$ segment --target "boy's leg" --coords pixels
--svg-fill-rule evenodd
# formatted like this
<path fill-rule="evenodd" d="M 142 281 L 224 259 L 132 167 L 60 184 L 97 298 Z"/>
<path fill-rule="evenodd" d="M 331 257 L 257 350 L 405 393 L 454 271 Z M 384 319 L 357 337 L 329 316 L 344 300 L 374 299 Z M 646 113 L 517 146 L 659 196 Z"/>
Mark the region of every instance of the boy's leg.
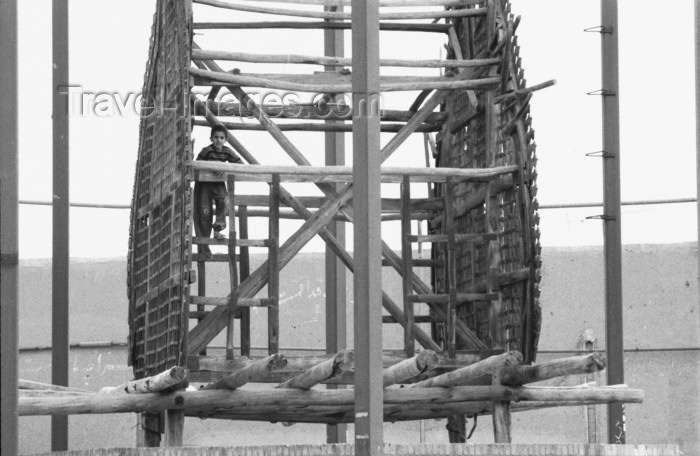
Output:
<path fill-rule="evenodd" d="M 195 230 L 196 235 L 207 238 L 211 236 L 212 228 L 212 219 L 213 215 L 212 208 L 212 198 L 210 185 L 206 183 L 195 184 L 195 199 L 194 197 L 195 206 L 194 210 Z M 201 253 L 211 253 L 209 245 L 200 245 L 197 250 Z"/>
<path fill-rule="evenodd" d="M 215 216 L 215 220 L 213 224 L 214 231 L 223 231 L 226 227 L 227 206 L 226 201 L 228 195 L 227 193 L 225 184 L 221 183 L 217 183 L 212 189 L 213 197 L 216 205 Z"/>

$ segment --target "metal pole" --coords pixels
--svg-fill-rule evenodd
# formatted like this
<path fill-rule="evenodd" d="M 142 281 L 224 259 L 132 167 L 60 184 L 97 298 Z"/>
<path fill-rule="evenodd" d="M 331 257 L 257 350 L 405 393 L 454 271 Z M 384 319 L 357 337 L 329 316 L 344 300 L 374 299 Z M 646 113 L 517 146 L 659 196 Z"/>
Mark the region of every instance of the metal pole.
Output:
<path fill-rule="evenodd" d="M 696 96 L 696 168 L 697 190 L 697 207 L 698 229 L 698 243 L 700 247 L 700 0 L 695 0 L 694 4 L 695 30 L 695 74 Z M 699 261 L 698 266 L 698 279 L 700 282 L 700 256 L 698 256 Z"/>
<path fill-rule="evenodd" d="M 382 326 L 381 262 L 380 139 L 379 48 L 379 20 L 377 0 L 352 0 L 352 44 L 353 138 L 354 228 L 354 334 L 355 356 L 355 454 L 359 456 L 381 455 L 383 442 Z"/>
<path fill-rule="evenodd" d="M 67 87 L 69 83 L 68 18 L 68 0 L 53 0 L 52 13 L 53 109 L 53 228 L 52 291 L 52 384 L 68 386 L 69 342 L 69 194 L 69 140 L 68 97 L 58 88 Z M 68 451 L 68 416 L 53 416 L 51 423 L 51 451 Z"/>
<path fill-rule="evenodd" d="M 0 103 L 0 215 L 0 285 L 0 351 L 2 360 L 0 395 L 0 453 L 10 455 L 18 454 L 18 401 L 17 397 L 18 381 L 18 237 L 18 133 L 17 112 L 18 102 L 17 79 L 18 60 L 17 49 L 17 0 L 2 0 L 0 4 L 0 60 L 3 64 L 0 68 L 0 85 L 3 89 L 3 103 Z"/>
<path fill-rule="evenodd" d="M 608 384 L 624 384 L 623 322 L 622 305 L 621 223 L 620 172 L 619 109 L 618 53 L 618 0 L 601 0 L 602 50 L 602 95 L 603 149 L 605 153 L 603 163 L 604 185 L 604 240 L 605 262 L 606 344 L 608 362 L 607 377 Z M 608 405 L 608 443 L 625 444 L 624 407 L 622 403 L 613 403 Z"/>
<path fill-rule="evenodd" d="M 326 246 L 325 252 L 326 314 L 326 345 L 327 353 L 335 353 L 346 348 L 347 341 L 346 308 L 346 272 L 345 267 L 330 248 Z M 326 132 L 325 137 L 325 165 L 345 165 L 345 133 Z M 344 57 L 344 30 L 324 29 L 324 56 Z M 346 443 L 347 424 L 327 425 L 327 443 Z M 329 232 L 345 247 L 345 222 L 332 221 L 327 227 Z M 342 7 L 328 6 L 324 8 L 329 11 L 342 11 Z M 327 66 L 325 71 L 335 71 L 335 67 Z M 338 385 L 329 385 L 327 389 L 337 389 Z M 326 123 L 335 123 L 335 121 L 326 121 Z"/>

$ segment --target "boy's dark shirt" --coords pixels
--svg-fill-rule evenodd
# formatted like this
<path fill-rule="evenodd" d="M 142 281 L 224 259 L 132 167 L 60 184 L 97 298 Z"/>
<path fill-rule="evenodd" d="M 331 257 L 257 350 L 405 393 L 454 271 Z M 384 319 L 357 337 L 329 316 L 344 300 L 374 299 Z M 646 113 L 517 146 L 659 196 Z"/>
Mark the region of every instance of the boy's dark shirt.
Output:
<path fill-rule="evenodd" d="M 231 149 L 226 146 L 222 146 L 222 152 L 217 152 L 211 143 L 210 145 L 204 148 L 197 156 L 197 160 L 212 161 L 218 161 L 236 163 L 244 163 Z"/>

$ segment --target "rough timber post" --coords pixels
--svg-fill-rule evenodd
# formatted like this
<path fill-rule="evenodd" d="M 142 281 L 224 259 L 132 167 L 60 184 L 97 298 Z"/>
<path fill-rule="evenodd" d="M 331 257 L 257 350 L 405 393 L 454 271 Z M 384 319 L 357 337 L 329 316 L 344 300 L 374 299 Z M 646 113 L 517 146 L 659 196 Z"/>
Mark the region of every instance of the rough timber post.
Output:
<path fill-rule="evenodd" d="M 330 354 L 339 352 L 347 348 L 346 305 L 346 269 L 331 247 L 326 244 L 325 257 L 326 311 L 326 352 Z M 326 132 L 325 137 L 325 164 L 331 166 L 345 164 L 345 154 L 344 133 L 338 132 Z M 325 29 L 324 34 L 324 56 L 344 57 L 344 32 L 340 30 Z M 347 424 L 327 425 L 327 443 L 346 443 Z M 340 245 L 345 249 L 345 222 L 332 221 L 327 226 L 328 232 L 335 237 Z M 341 11 L 342 7 L 327 7 L 328 11 Z M 335 66 L 326 66 L 325 71 L 335 71 Z M 327 389 L 334 389 L 338 386 L 329 384 Z M 335 185 L 337 192 L 341 189 L 341 185 Z M 325 123 L 335 123 L 337 121 L 329 120 Z"/>
<path fill-rule="evenodd" d="M 53 94 L 52 112 L 53 126 L 53 219 L 52 300 L 52 383 L 56 385 L 68 386 L 69 338 L 69 304 L 68 300 L 69 282 L 69 138 L 68 97 L 61 88 L 66 88 L 69 82 L 68 13 L 68 0 L 54 0 L 52 4 L 52 50 L 53 72 L 52 88 Z M 53 416 L 51 420 L 51 451 L 68 451 L 68 416 Z"/>
<path fill-rule="evenodd" d="M 605 153 L 603 161 L 604 185 L 604 219 L 605 281 L 606 325 L 606 346 L 608 363 L 607 378 L 608 384 L 624 384 L 624 374 L 622 291 L 620 180 L 619 98 L 618 67 L 618 13 L 617 0 L 601 0 L 601 24 L 604 30 L 601 34 L 602 52 L 602 101 L 603 149 Z M 624 404 L 620 403 L 608 404 L 608 443 L 625 444 Z"/>
<path fill-rule="evenodd" d="M 696 97 L 696 168 L 697 190 L 697 207 L 698 229 L 698 243 L 700 247 L 700 0 L 695 0 L 694 5 L 695 29 L 695 75 Z M 698 261 L 698 279 L 700 282 L 700 255 Z"/>
<path fill-rule="evenodd" d="M 383 387 L 382 342 L 381 236 L 380 165 L 381 161 L 380 146 L 379 43 L 379 0 L 352 0 L 352 58 L 353 64 L 352 81 L 353 103 L 353 170 L 355 219 L 354 224 L 354 257 L 355 261 L 354 284 L 355 402 L 355 447 L 357 456 L 381 455 L 383 443 Z"/>
<path fill-rule="evenodd" d="M 0 84 L 4 92 L 4 101 L 0 106 L 0 214 L 0 270 L 0 328 L 2 369 L 0 370 L 1 378 L 1 400 L 0 413 L 2 422 L 0 444 L 0 454 L 18 454 L 18 400 L 17 396 L 18 380 L 18 202 L 18 134 L 17 111 L 18 103 L 17 80 L 17 0 L 0 1 L 0 60 L 3 64 L 0 74 Z"/>

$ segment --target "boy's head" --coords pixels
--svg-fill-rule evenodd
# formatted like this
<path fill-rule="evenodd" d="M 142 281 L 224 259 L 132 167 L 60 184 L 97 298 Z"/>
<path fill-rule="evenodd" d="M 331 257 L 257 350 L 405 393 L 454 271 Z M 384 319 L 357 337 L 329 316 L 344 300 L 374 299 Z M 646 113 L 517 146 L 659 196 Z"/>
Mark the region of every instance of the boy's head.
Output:
<path fill-rule="evenodd" d="M 227 135 L 227 129 L 222 125 L 214 125 L 211 130 L 211 135 L 210 139 L 214 147 L 219 152 L 223 147 L 226 141 Z"/>

